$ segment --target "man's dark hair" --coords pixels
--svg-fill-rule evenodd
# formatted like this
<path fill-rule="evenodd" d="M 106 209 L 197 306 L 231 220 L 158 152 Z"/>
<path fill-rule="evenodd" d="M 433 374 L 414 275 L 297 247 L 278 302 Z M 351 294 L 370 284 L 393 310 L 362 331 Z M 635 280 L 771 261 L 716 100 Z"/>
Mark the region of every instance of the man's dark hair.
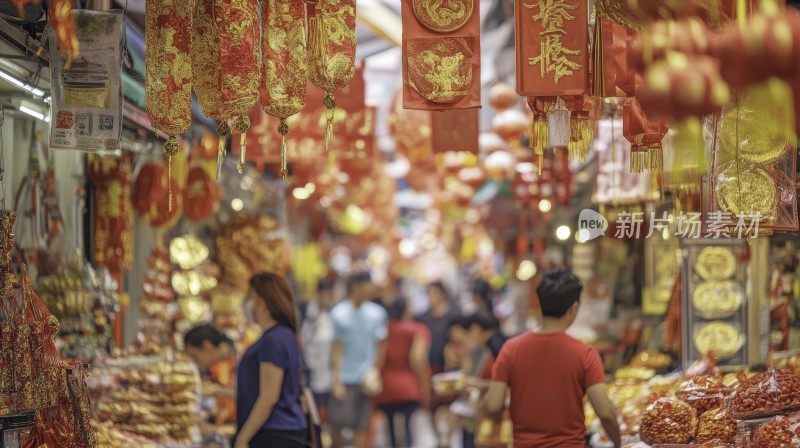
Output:
<path fill-rule="evenodd" d="M 318 292 L 329 291 L 333 290 L 334 288 L 334 282 L 328 279 L 320 279 L 318 282 L 317 288 Z"/>
<path fill-rule="evenodd" d="M 405 298 L 401 297 L 397 297 L 389 306 L 385 306 L 387 313 L 389 319 L 393 321 L 399 321 L 404 319 L 406 313 L 407 307 L 407 302 Z"/>
<path fill-rule="evenodd" d="M 486 281 L 479 278 L 474 281 L 472 288 L 472 292 L 475 297 L 481 300 L 490 307 L 492 295 L 492 288 L 490 284 Z"/>
<path fill-rule="evenodd" d="M 367 271 L 359 271 L 350 276 L 348 284 L 348 287 L 352 290 L 353 287 L 358 284 L 371 283 L 371 274 Z"/>
<path fill-rule="evenodd" d="M 224 343 L 233 346 L 233 341 L 225 334 L 210 324 L 204 324 L 193 328 L 186 333 L 184 337 L 184 343 L 186 347 L 202 348 L 205 341 L 210 341 L 213 346 L 218 347 Z"/>
<path fill-rule="evenodd" d="M 483 311 L 479 311 L 462 319 L 461 326 L 465 329 L 469 330 L 472 326 L 476 325 L 485 331 L 491 331 L 499 328 L 499 323 L 493 315 Z"/>
<path fill-rule="evenodd" d="M 447 326 L 448 331 L 454 327 L 464 328 L 463 324 L 466 318 L 461 316 L 457 316 L 452 318 L 448 321 Z"/>
<path fill-rule="evenodd" d="M 559 318 L 563 317 L 572 305 L 579 301 L 583 285 L 579 279 L 567 268 L 559 268 L 547 271 L 543 274 L 541 282 L 536 291 L 538 296 L 542 311 L 543 317 L 548 317 Z"/>
<path fill-rule="evenodd" d="M 436 289 L 440 291 L 445 298 L 449 300 L 449 294 L 447 289 L 444 284 L 440 281 L 436 281 L 427 285 L 427 288 L 432 289 Z"/>

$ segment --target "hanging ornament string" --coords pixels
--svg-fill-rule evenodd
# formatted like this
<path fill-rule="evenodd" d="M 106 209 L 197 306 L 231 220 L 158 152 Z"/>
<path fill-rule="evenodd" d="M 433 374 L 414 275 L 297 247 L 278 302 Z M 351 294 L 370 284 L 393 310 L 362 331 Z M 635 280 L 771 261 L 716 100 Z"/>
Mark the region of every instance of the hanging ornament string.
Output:
<path fill-rule="evenodd" d="M 347 85 L 353 77 L 355 72 L 356 30 L 356 9 L 355 0 L 331 0 L 309 4 L 309 34 L 308 41 L 309 77 L 313 84 L 325 91 L 324 105 L 326 109 L 325 149 L 327 151 L 332 134 L 335 108 L 337 104 L 333 95 L 334 91 Z"/>
<path fill-rule="evenodd" d="M 262 82 L 262 68 L 259 21 L 259 0 L 213 0 L 213 16 L 216 23 L 225 24 L 218 28 L 218 52 L 220 67 L 221 114 L 223 123 L 233 122 L 232 133 L 240 133 L 240 159 L 237 169 L 240 174 L 245 171 L 247 140 L 246 133 L 250 126 L 249 114 L 259 99 Z"/>
<path fill-rule="evenodd" d="M 222 86 L 219 28 L 216 23 L 214 1 L 197 1 L 193 12 L 192 25 L 191 58 L 193 77 L 193 88 L 198 100 L 198 104 L 205 115 L 211 118 L 221 122 L 217 129 L 219 135 L 217 165 L 217 181 L 220 177 L 226 151 L 226 138 L 230 131 L 230 127 L 223 117 L 222 112 Z"/>
<path fill-rule="evenodd" d="M 262 9 L 262 46 L 264 82 L 261 83 L 261 103 L 265 112 L 280 119 L 278 131 L 281 136 L 281 177 L 284 181 L 288 175 L 286 139 L 289 129 L 287 118 L 301 111 L 305 101 L 305 92 L 308 79 L 308 59 L 306 45 L 306 32 L 305 28 L 306 18 L 305 4 L 294 0 L 266 0 Z M 329 126 L 326 130 L 326 148 L 329 137 L 328 130 L 332 121 L 332 108 L 326 111 Z"/>
<path fill-rule="evenodd" d="M 183 134 L 189 127 L 192 117 L 191 105 L 192 79 L 191 48 L 192 8 L 189 0 L 149 0 L 146 5 L 145 37 L 146 41 L 146 77 L 145 81 L 146 97 L 146 108 L 153 128 L 167 134 L 168 138 L 164 145 L 164 151 L 169 157 L 169 210 L 172 210 L 173 195 L 172 188 L 172 158 L 178 153 L 179 147 L 176 136 Z"/>
<path fill-rule="evenodd" d="M 79 57 L 79 43 L 76 35 L 72 11 L 73 7 L 73 0 L 54 0 L 50 2 L 49 13 L 49 26 L 54 30 L 60 52 L 66 56 L 64 68 L 69 69 L 73 60 Z"/>

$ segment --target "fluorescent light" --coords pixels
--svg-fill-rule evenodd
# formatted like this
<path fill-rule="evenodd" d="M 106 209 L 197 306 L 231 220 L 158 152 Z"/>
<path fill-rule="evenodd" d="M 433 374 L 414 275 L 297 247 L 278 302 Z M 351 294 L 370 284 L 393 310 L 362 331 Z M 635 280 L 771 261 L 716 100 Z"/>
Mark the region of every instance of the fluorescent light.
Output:
<path fill-rule="evenodd" d="M 0 78 L 4 79 L 14 85 L 33 94 L 34 95 L 42 97 L 45 96 L 45 92 L 38 88 L 32 86 L 1 70 L 0 71 Z"/>
<path fill-rule="evenodd" d="M 19 111 L 29 115 L 40 120 L 49 122 L 49 117 L 45 120 L 45 115 L 40 112 L 36 111 L 25 106 L 19 106 Z"/>

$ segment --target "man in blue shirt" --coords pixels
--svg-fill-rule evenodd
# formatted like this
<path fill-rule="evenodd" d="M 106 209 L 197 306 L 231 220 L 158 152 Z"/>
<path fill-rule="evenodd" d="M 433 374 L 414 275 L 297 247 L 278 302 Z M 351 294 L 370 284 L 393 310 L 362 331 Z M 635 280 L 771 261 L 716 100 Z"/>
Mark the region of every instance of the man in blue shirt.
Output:
<path fill-rule="evenodd" d="M 364 389 L 375 389 L 373 384 L 376 374 L 380 380 L 380 373 L 385 351 L 384 341 L 387 336 L 387 314 L 383 307 L 370 301 L 375 291 L 368 273 L 357 273 L 351 277 L 349 285 L 349 298 L 335 306 L 330 312 L 334 332 L 331 363 L 331 369 L 333 376 L 332 396 L 329 405 L 329 420 L 333 431 L 334 447 L 343 447 L 341 431 L 347 427 L 355 432 L 355 448 L 365 448 L 365 435 L 372 411 L 370 398 Z M 372 390 L 373 394 L 380 391 Z"/>

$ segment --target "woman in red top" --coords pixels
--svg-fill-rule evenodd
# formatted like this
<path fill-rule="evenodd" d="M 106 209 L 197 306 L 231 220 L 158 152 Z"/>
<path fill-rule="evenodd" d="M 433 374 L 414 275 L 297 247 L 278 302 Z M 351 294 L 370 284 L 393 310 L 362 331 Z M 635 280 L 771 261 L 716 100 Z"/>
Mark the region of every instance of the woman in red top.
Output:
<path fill-rule="evenodd" d="M 411 431 L 411 418 L 414 412 L 419 409 L 421 401 L 428 401 L 430 393 L 429 387 L 430 369 L 429 363 L 430 333 L 425 326 L 410 319 L 410 314 L 407 302 L 404 298 L 397 298 L 386 308 L 389 319 L 386 355 L 382 370 L 383 392 L 374 398 L 375 406 L 386 414 L 392 448 L 403 446 L 407 447 L 414 446 Z M 404 418 L 405 439 L 403 445 L 398 445 L 394 424 L 394 417 L 400 413 Z"/>

